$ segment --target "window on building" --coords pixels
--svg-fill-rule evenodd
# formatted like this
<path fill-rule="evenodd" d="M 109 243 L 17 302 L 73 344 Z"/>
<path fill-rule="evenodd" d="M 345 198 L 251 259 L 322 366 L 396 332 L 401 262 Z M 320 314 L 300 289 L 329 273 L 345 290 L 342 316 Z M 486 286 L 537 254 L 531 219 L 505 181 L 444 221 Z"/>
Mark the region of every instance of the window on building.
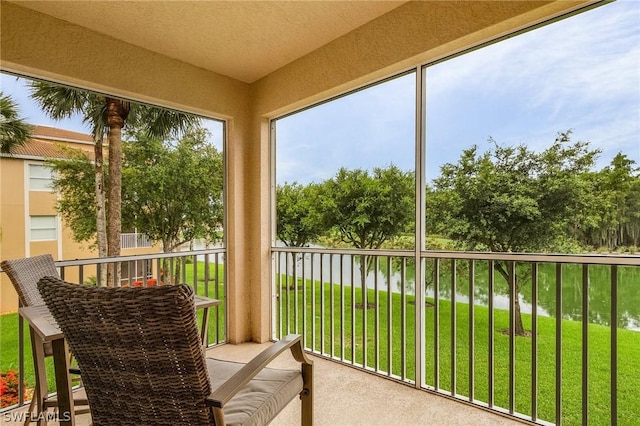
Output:
<path fill-rule="evenodd" d="M 29 189 L 32 191 L 52 191 L 52 170 L 48 167 L 44 165 L 40 164 L 29 164 Z"/>
<path fill-rule="evenodd" d="M 30 216 L 30 240 L 34 241 L 57 240 L 57 216 Z"/>

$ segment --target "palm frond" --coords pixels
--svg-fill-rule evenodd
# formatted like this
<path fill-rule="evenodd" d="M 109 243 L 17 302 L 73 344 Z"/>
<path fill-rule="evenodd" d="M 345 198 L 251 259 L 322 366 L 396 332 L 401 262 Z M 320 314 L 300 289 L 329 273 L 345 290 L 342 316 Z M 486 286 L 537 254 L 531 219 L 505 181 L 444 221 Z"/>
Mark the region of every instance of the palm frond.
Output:
<path fill-rule="evenodd" d="M 51 118 L 56 119 L 70 118 L 74 115 L 82 112 L 88 101 L 86 91 L 81 90 L 46 82 L 33 80 L 28 83 L 31 90 L 31 97 L 39 103 L 43 111 L 48 114 Z"/>
<path fill-rule="evenodd" d="M 94 141 L 98 139 L 102 140 L 102 139 L 106 138 L 109 130 L 107 125 L 106 116 L 106 103 L 103 101 L 96 100 L 86 105 L 86 110 L 83 110 L 83 123 L 90 126 L 92 135 Z"/>
<path fill-rule="evenodd" d="M 132 104 L 131 113 L 128 120 L 133 127 L 144 131 L 148 137 L 153 137 L 161 139 L 165 139 L 169 137 L 178 137 L 201 124 L 200 118 L 192 114 L 180 112 L 163 108 L 140 104 Z"/>
<path fill-rule="evenodd" d="M 105 102 L 105 96 L 84 90 L 42 81 L 37 81 L 33 80 L 29 84 L 31 91 L 31 97 L 39 103 L 43 111 L 52 118 L 57 120 L 65 118 L 69 118 L 75 115 L 80 115 L 84 124 L 88 125 L 94 138 L 102 138 L 106 135 Z"/>
<path fill-rule="evenodd" d="M 32 126 L 22 119 L 19 115 L 17 104 L 8 96 L 0 92 L 0 152 L 9 153 L 14 146 L 19 146 L 24 145 L 31 136 Z"/>

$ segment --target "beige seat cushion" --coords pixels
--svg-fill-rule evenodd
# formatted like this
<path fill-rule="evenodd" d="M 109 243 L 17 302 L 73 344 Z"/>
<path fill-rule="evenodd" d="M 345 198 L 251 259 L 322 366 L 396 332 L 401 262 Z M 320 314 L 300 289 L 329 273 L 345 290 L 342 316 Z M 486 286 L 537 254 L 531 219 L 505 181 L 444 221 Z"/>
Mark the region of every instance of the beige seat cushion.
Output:
<path fill-rule="evenodd" d="M 265 368 L 258 374 L 239 392 L 229 402 L 223 409 L 226 424 L 230 426 L 256 426 L 265 425 L 283 409 L 303 388 L 303 380 L 300 370 L 284 370 Z M 223 361 L 207 357 L 206 361 L 213 391 L 244 366 L 244 364 L 230 361 Z"/>

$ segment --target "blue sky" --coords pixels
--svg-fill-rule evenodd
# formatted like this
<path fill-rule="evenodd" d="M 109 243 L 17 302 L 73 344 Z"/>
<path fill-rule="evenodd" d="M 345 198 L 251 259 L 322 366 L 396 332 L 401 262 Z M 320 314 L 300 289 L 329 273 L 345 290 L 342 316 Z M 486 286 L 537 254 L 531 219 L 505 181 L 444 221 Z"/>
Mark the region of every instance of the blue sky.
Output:
<path fill-rule="evenodd" d="M 617 152 L 623 152 L 640 165 L 640 0 L 621 0 L 427 68 L 427 179 L 437 177 L 441 164 L 457 161 L 462 150 L 475 144 L 484 149 L 490 147 L 486 140 L 491 137 L 501 144 L 524 143 L 537 151 L 550 145 L 558 132 L 573 129 L 574 140 L 585 140 L 603 151 L 597 167 L 604 167 Z M 306 183 L 331 178 L 340 167 L 369 169 L 394 164 L 405 170 L 414 170 L 415 75 L 409 74 L 277 121 L 276 167 L 278 183 L 295 181 Z M 32 123 L 88 132 L 79 118 L 56 122 L 43 114 L 22 83 L 12 76 L 0 73 L 0 85 L 19 105 L 22 116 Z M 215 145 L 220 146 L 223 131 L 219 122 L 209 121 Z"/>
<path fill-rule="evenodd" d="M 462 150 L 476 144 L 482 149 L 490 147 L 487 141 L 490 136 L 501 144 L 525 144 L 538 151 L 548 147 L 560 131 L 573 130 L 573 140 L 589 141 L 602 151 L 597 167 L 605 166 L 617 152 L 623 152 L 640 165 L 640 0 L 622 0 L 560 21 L 427 68 L 426 90 L 427 94 L 427 179 L 437 177 L 441 164 L 457 161 Z M 414 170 L 415 75 L 411 74 L 277 121 L 277 183 L 319 181 L 332 177 L 339 167 L 370 169 L 392 163 L 406 170 Z"/>

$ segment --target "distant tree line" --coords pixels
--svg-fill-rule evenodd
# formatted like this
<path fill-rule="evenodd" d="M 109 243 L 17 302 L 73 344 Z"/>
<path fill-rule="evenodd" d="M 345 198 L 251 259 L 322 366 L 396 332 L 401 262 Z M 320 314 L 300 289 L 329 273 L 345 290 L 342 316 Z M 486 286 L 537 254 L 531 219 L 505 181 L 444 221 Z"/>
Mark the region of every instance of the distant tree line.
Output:
<path fill-rule="evenodd" d="M 585 252 L 605 248 L 610 251 L 638 246 L 640 242 L 640 169 L 624 154 L 618 153 L 607 166 L 598 171 L 592 170 L 601 151 L 591 148 L 589 142 L 571 142 L 571 130 L 559 134 L 551 146 L 541 152 L 535 152 L 524 145 L 502 146 L 490 138 L 491 149 L 482 152 L 476 145 L 463 151 L 457 163 L 443 164 L 440 175 L 427 188 L 425 196 L 427 235 L 448 239 L 447 248 L 505 252 Z M 286 246 L 304 246 L 320 240 L 332 241 L 355 248 L 376 248 L 406 244 L 397 241 L 412 233 L 415 226 L 414 193 L 415 181 L 413 172 L 404 172 L 393 165 L 372 171 L 340 169 L 335 176 L 322 182 L 303 185 L 296 182 L 277 185 L 277 236 Z M 431 244 L 439 239 L 427 238 Z"/>

